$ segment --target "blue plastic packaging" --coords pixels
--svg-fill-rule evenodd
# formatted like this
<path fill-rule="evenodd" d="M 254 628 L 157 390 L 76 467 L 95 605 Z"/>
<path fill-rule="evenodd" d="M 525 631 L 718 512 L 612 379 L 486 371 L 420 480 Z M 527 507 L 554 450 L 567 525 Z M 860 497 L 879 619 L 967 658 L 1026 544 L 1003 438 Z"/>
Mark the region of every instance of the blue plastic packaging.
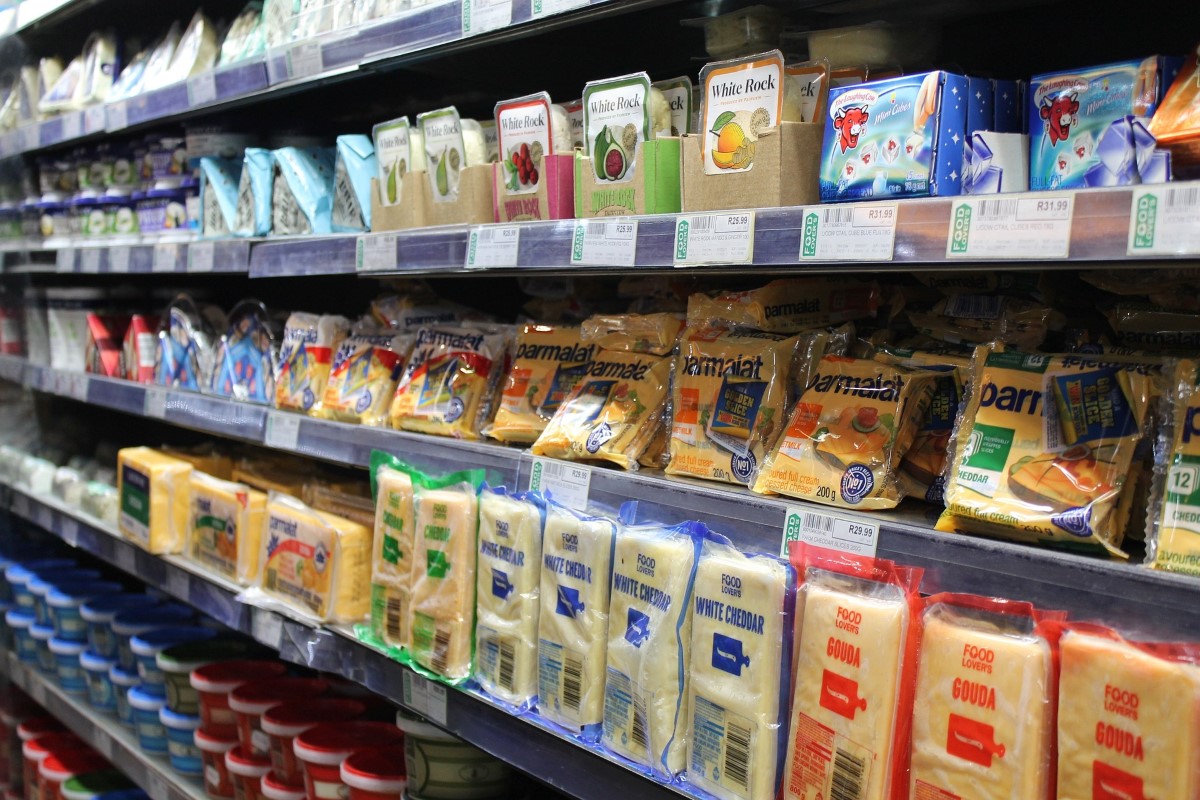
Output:
<path fill-rule="evenodd" d="M 128 670 L 122 668 L 117 663 L 110 668 L 109 676 L 113 689 L 116 705 L 117 718 L 128 727 L 135 728 L 135 723 L 132 707 L 129 702 L 128 695 L 129 691 L 139 683 L 139 677 L 136 669 Z"/>
<path fill-rule="evenodd" d="M 116 640 L 118 664 L 125 670 L 135 670 L 137 665 L 130 647 L 130 640 L 135 635 L 159 628 L 177 627 L 190 624 L 194 619 L 195 614 L 189 607 L 176 603 L 172 603 L 150 608 L 125 611 L 118 613 L 112 622 L 112 631 Z"/>
<path fill-rule="evenodd" d="M 334 185 L 334 149 L 318 147 L 308 148 L 283 147 L 272 152 L 282 180 L 275 182 L 271 205 L 271 235 L 290 235 L 327 234 L 331 232 Z"/>
<path fill-rule="evenodd" d="M 34 622 L 29 629 L 30 634 L 35 643 L 36 655 L 36 661 L 39 671 L 44 675 L 52 677 L 57 674 L 57 660 L 49 648 L 49 643 L 55 633 L 52 625 L 44 625 Z"/>
<path fill-rule="evenodd" d="M 14 651 L 21 662 L 29 664 L 36 664 L 38 660 L 37 644 L 31 634 L 30 629 L 35 620 L 32 611 L 14 608 L 5 613 L 5 621 L 12 634 Z"/>
<path fill-rule="evenodd" d="M 266 236 L 271 233 L 274 158 L 271 151 L 263 148 L 246 148 L 238 188 L 234 233 L 238 236 L 255 237 Z"/>
<path fill-rule="evenodd" d="M 159 712 L 165 705 L 165 698 L 146 691 L 142 685 L 130 687 L 126 698 L 132 710 L 133 725 L 142 751 L 151 754 L 164 754 L 168 752 L 168 745 L 165 728 L 161 721 Z"/>
<path fill-rule="evenodd" d="M 263 304 L 255 300 L 246 300 L 239 303 L 229 314 L 227 331 L 219 344 L 211 388 L 211 393 L 240 401 L 270 405 L 274 397 L 274 384 L 276 339 L 267 310 Z"/>
<path fill-rule="evenodd" d="M 84 673 L 80 665 L 80 655 L 86 648 L 86 643 L 79 641 L 74 641 L 57 638 L 51 638 L 47 644 L 55 660 L 55 669 L 59 684 L 64 691 L 70 694 L 82 695 L 87 693 L 87 685 Z"/>
<path fill-rule="evenodd" d="M 73 584 L 66 588 L 54 588 L 47 594 L 46 599 L 50 617 L 57 636 L 64 639 L 82 642 L 86 641 L 86 625 L 81 615 L 81 607 L 86 601 L 100 597 L 120 593 L 124 587 L 119 583 L 112 581 L 90 581 L 85 583 Z"/>
<path fill-rule="evenodd" d="M 235 228 L 238 202 L 238 188 L 242 167 L 242 163 L 234 159 L 211 157 L 202 157 L 199 162 L 200 180 L 201 234 L 206 237 L 229 236 Z"/>
<path fill-rule="evenodd" d="M 10 595 L 18 607 L 33 611 L 34 602 L 33 597 L 28 590 L 28 583 L 37 577 L 38 570 L 65 570 L 76 566 L 74 559 L 48 558 L 14 563 L 5 569 L 4 578 L 9 587 Z"/>
<path fill-rule="evenodd" d="M 334 201 L 332 213 L 332 229 L 337 232 L 350 232 L 369 231 L 371 227 L 371 179 L 377 175 L 378 167 L 373 142 L 369 136 L 358 134 L 340 135 L 336 141 L 336 158 L 334 184 Z"/>
<path fill-rule="evenodd" d="M 51 624 L 51 620 L 49 608 L 46 602 L 47 595 L 59 586 L 68 586 L 72 584 L 88 582 L 99 580 L 101 576 L 98 570 L 83 568 L 73 568 L 68 570 L 45 571 L 28 582 L 26 587 L 33 599 L 33 607 L 36 619 L 39 624 Z"/>

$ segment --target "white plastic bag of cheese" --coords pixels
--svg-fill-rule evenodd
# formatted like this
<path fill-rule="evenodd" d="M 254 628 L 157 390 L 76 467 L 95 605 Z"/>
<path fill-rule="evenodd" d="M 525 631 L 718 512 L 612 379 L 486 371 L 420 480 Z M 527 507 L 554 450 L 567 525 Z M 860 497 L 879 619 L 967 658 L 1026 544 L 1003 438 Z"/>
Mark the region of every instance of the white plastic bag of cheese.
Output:
<path fill-rule="evenodd" d="M 538 712 L 541 717 L 591 741 L 598 739 L 604 711 L 605 659 L 608 631 L 611 574 L 616 527 L 611 519 L 581 514 L 548 500 L 543 536 L 540 581 L 541 607 L 538 624 Z"/>
<path fill-rule="evenodd" d="M 706 541 L 697 571 L 694 591 L 690 670 L 690 727 L 688 735 L 687 781 L 721 800 L 771 800 L 775 797 L 787 738 L 787 717 L 796 594 L 795 570 L 786 562 L 772 556 L 743 554 L 730 544 Z"/>
<path fill-rule="evenodd" d="M 484 486 L 479 499 L 479 527 L 476 578 L 475 678 L 485 691 L 504 702 L 521 708 L 528 707 L 537 695 L 538 667 L 537 641 L 541 572 L 542 534 L 545 515 L 545 501 L 535 493 L 510 494 L 504 487 L 493 488 Z"/>

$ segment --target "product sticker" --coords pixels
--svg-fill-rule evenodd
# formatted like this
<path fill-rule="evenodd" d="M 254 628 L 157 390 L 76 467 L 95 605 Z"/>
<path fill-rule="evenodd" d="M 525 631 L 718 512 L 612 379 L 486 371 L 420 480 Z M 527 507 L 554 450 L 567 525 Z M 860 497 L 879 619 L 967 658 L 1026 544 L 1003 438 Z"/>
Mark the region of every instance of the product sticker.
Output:
<path fill-rule="evenodd" d="M 457 109 L 453 106 L 419 114 L 416 121 L 423 135 L 427 166 L 426 170 L 434 201 L 440 203 L 457 201 L 461 170 L 465 167 L 465 150 L 461 123 Z"/>
<path fill-rule="evenodd" d="M 868 205 L 835 207 L 821 206 L 805 207 L 802 212 L 803 222 L 800 249 L 800 260 L 845 262 L 850 261 L 889 261 L 893 259 L 898 207 L 890 204 L 873 203 Z"/>
<path fill-rule="evenodd" d="M 1166 255 L 1171 256 L 1200 254 L 1200 191 L 1200 184 L 1166 187 L 1135 187 L 1132 195 L 1127 254 L 1131 256 L 1146 255 Z"/>
<path fill-rule="evenodd" d="M 652 137 L 650 102 L 651 83 L 645 72 L 586 84 L 582 100 L 586 145 L 597 180 L 603 182 L 627 182 L 634 179 L 636 172 L 635 156 L 639 144 Z"/>
<path fill-rule="evenodd" d="M 701 118 L 704 132 L 703 156 L 706 175 L 749 171 L 753 167 L 757 140 L 763 131 L 777 127 L 782 114 L 784 60 L 780 51 L 770 51 L 759 55 L 708 64 L 701 71 L 703 94 Z"/>

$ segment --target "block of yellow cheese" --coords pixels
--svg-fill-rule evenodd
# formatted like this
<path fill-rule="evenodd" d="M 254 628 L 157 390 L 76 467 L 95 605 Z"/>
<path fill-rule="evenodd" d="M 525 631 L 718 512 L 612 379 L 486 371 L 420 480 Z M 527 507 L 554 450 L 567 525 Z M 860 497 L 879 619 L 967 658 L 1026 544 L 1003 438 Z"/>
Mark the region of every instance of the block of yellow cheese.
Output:
<path fill-rule="evenodd" d="M 149 447 L 122 448 L 118 454 L 118 492 L 120 500 L 118 527 L 124 537 L 154 554 L 180 553 L 184 543 L 188 512 L 189 481 L 193 468 L 190 463 L 163 454 Z"/>
<path fill-rule="evenodd" d="M 268 495 L 240 484 L 222 480 L 196 470 L 191 475 L 187 540 L 183 556 L 201 567 L 225 578 L 247 584 L 257 578 L 259 552 L 261 548 L 261 534 Z"/>
<path fill-rule="evenodd" d="M 411 595 L 415 537 L 414 491 L 412 479 L 407 473 L 381 465 L 375 472 L 376 488 L 376 512 L 372 564 L 372 630 L 387 644 L 398 647 L 408 647 L 409 603 Z"/>

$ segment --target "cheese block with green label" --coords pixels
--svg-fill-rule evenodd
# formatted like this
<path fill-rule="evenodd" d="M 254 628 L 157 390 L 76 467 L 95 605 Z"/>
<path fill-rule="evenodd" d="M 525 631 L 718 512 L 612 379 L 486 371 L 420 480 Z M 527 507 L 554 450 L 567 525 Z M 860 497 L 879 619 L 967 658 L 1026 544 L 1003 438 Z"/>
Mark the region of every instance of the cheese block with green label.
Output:
<path fill-rule="evenodd" d="M 156 554 L 169 554 L 182 552 L 187 528 L 189 482 L 194 467 L 188 462 L 171 457 L 145 446 L 119 450 L 117 475 L 120 504 L 118 526 L 123 536 L 149 552 Z"/>
<path fill-rule="evenodd" d="M 407 648 L 409 640 L 409 606 L 411 595 L 415 537 L 414 488 L 412 478 L 405 472 L 382 465 L 373 470 L 376 501 L 375 533 L 372 562 L 372 631 L 388 645 Z"/>
<path fill-rule="evenodd" d="M 196 470 L 191 475 L 187 540 L 184 554 L 187 559 L 220 576 L 246 585 L 257 578 L 262 528 L 268 495 L 241 484 L 219 479 Z"/>

